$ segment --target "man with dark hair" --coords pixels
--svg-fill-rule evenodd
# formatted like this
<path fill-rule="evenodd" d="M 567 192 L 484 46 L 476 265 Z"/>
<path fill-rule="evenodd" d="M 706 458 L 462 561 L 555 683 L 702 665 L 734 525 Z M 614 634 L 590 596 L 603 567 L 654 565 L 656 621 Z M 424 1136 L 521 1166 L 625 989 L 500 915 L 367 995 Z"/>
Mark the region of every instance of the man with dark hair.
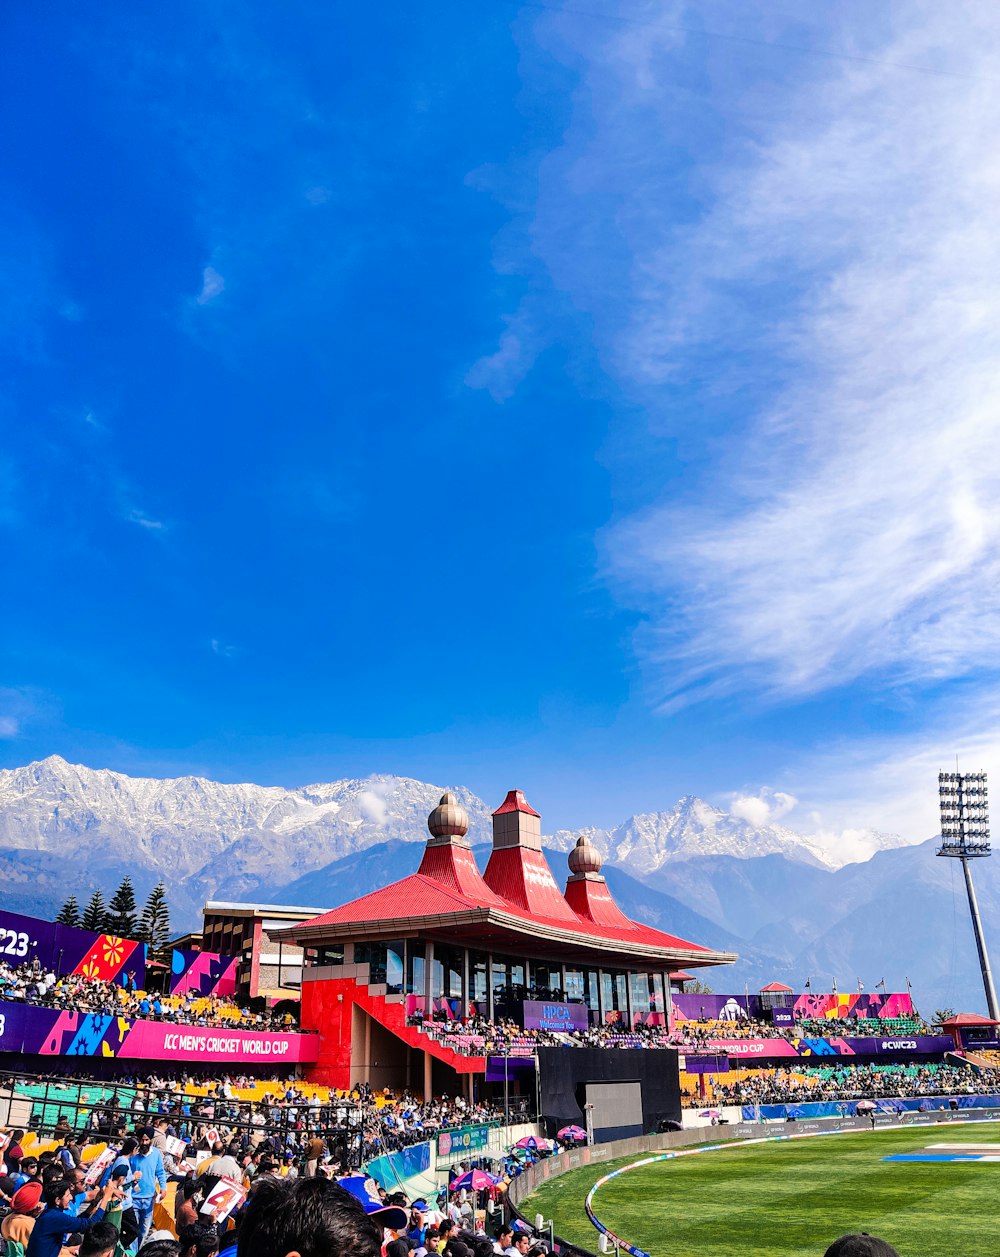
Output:
<path fill-rule="evenodd" d="M 143 1257 L 179 1257 L 180 1247 L 178 1241 L 159 1239 L 147 1242 L 141 1249 Z"/>
<path fill-rule="evenodd" d="M 113 1257 L 119 1238 L 119 1232 L 113 1224 L 107 1221 L 101 1221 L 94 1224 L 84 1235 L 79 1250 L 79 1257 Z"/>
<path fill-rule="evenodd" d="M 866 1233 L 844 1235 L 829 1246 L 823 1257 L 899 1257 L 897 1250 L 885 1241 Z"/>
<path fill-rule="evenodd" d="M 371 1219 L 358 1199 L 331 1181 L 319 1177 L 288 1181 L 268 1177 L 260 1180 L 252 1192 L 243 1217 L 238 1240 L 238 1257 L 381 1257 L 382 1231 L 376 1215 Z"/>
<path fill-rule="evenodd" d="M 79 1217 L 68 1211 L 74 1195 L 74 1185 L 66 1180 L 58 1180 L 46 1186 L 43 1196 L 46 1206 L 44 1211 L 36 1220 L 26 1250 L 26 1257 L 59 1257 L 65 1235 L 72 1233 L 84 1233 L 103 1219 L 103 1211 L 117 1196 L 117 1188 L 111 1181 L 103 1191 L 97 1210 L 89 1216 Z"/>
<path fill-rule="evenodd" d="M 215 1226 L 200 1222 L 196 1222 L 179 1229 L 178 1236 L 180 1247 L 180 1257 L 210 1257 L 219 1251 L 219 1237 Z"/>

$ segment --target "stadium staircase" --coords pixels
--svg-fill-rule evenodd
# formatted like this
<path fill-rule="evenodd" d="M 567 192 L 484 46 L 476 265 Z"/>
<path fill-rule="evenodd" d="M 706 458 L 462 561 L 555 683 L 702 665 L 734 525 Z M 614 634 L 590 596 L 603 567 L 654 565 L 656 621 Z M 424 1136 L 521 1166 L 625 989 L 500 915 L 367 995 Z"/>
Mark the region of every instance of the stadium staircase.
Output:
<path fill-rule="evenodd" d="M 434 1058 L 448 1065 L 458 1073 L 483 1073 L 487 1067 L 484 1055 L 471 1055 L 458 1052 L 435 1039 L 419 1027 L 407 1025 L 404 995 L 388 995 L 384 985 L 368 983 L 364 974 L 343 981 L 353 983 L 351 998 L 354 1003 L 392 1034 L 418 1051 L 426 1051 Z M 473 1039 L 472 1035 L 455 1037 L 461 1043 Z"/>

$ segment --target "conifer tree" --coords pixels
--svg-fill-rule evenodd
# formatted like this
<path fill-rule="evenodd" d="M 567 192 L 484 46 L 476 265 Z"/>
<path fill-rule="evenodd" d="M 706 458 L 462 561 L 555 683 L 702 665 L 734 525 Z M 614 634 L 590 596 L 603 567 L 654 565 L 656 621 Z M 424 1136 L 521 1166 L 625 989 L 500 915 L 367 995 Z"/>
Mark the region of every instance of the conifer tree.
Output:
<path fill-rule="evenodd" d="M 55 919 L 56 923 L 72 927 L 79 927 L 81 923 L 81 914 L 79 905 L 76 896 L 71 894 L 59 912 Z"/>
<path fill-rule="evenodd" d="M 108 905 L 104 926 L 104 932 L 128 939 L 135 939 L 138 923 L 138 914 L 134 888 L 130 878 L 127 874 L 122 881 Z"/>
<path fill-rule="evenodd" d="M 150 893 L 143 910 L 137 936 L 139 940 L 148 944 L 152 955 L 157 956 L 165 951 L 170 935 L 170 917 L 164 884 L 160 882 Z"/>
<path fill-rule="evenodd" d="M 83 914 L 80 924 L 84 929 L 95 932 L 103 932 L 107 913 L 107 909 L 102 892 L 98 887 L 94 892 Z"/>

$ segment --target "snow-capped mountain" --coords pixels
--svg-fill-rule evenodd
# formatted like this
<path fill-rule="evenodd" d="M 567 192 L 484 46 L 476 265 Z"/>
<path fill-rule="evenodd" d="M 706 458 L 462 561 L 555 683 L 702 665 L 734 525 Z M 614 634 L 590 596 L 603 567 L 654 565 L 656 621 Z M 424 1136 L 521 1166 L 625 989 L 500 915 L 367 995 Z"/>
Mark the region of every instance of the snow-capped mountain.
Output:
<path fill-rule="evenodd" d="M 640 877 L 658 871 L 667 861 L 693 859 L 711 855 L 721 855 L 744 859 L 777 853 L 797 862 L 833 868 L 839 864 L 822 845 L 779 825 L 754 825 L 693 796 L 685 796 L 669 811 L 635 815 L 611 830 L 589 829 L 584 831 L 606 858 Z M 577 835 L 575 831 L 559 831 L 546 841 L 560 850 L 572 847 Z"/>
<path fill-rule="evenodd" d="M 380 842 L 424 842 L 427 817 L 444 787 L 401 777 L 379 775 L 289 789 L 248 784 L 225 784 L 194 776 L 160 780 L 74 765 L 54 756 L 26 767 L 0 771 L 0 874 L 9 886 L 25 883 L 25 869 L 34 863 L 39 871 L 39 894 L 49 864 L 85 867 L 92 884 L 111 889 L 126 869 L 141 888 L 164 876 L 178 907 L 194 911 L 207 896 L 250 896 L 284 885 Z M 659 874 L 666 865 L 718 855 L 745 861 L 772 854 L 811 867 L 834 868 L 842 864 L 817 843 L 779 825 L 755 825 L 689 795 L 668 811 L 634 816 L 612 829 L 585 830 L 609 861 L 640 879 Z M 470 815 L 470 840 L 487 843 L 491 836 L 490 807 L 469 790 L 453 787 Z M 581 831 L 560 830 L 544 840 L 555 850 L 568 851 Z"/>
<path fill-rule="evenodd" d="M 49 854 L 87 871 L 93 884 L 108 890 L 126 870 L 141 887 L 163 875 L 181 904 L 188 888 L 192 906 L 224 885 L 250 894 L 258 887 L 282 885 L 313 869 L 387 839 L 424 840 L 427 815 L 441 796 L 443 787 L 400 777 L 375 775 L 294 789 L 219 783 L 195 776 L 172 779 L 134 778 L 121 773 L 77 766 L 55 756 L 22 768 L 0 771 L 0 873 L 11 877 L 11 856 L 34 853 L 44 869 Z M 488 807 L 470 792 L 456 786 L 455 791 L 469 813 L 473 838 L 484 839 L 491 831 Z"/>

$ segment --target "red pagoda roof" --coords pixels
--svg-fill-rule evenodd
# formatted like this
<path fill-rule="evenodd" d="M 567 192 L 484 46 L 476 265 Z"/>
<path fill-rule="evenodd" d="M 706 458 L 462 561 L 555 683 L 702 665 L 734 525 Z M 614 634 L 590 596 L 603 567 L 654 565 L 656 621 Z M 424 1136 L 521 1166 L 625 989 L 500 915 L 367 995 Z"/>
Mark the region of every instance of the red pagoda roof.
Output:
<path fill-rule="evenodd" d="M 434 828 L 418 872 L 287 930 L 289 937 L 306 946 L 328 939 L 391 937 L 416 931 L 438 933 L 444 930 L 474 945 L 501 943 L 504 937 L 523 948 L 529 940 L 536 950 L 628 954 L 669 964 L 711 965 L 732 962 L 736 955 L 715 951 L 629 919 L 617 905 L 602 877 L 570 877 L 565 896 L 559 891 L 541 846 L 540 818 L 519 790 L 511 790 L 494 814 L 494 844 L 485 873 L 481 875 L 462 831 L 447 840 Z"/>
<path fill-rule="evenodd" d="M 993 1026 L 1000 1025 L 999 1021 L 974 1013 L 959 1013 L 941 1023 L 942 1027 L 983 1026 Z"/>
<path fill-rule="evenodd" d="M 493 812 L 493 816 L 515 812 L 522 812 L 540 819 L 540 815 L 527 803 L 525 795 L 519 790 L 510 790 L 501 805 Z"/>
<path fill-rule="evenodd" d="M 793 988 L 777 981 L 768 984 L 760 989 L 760 994 L 771 993 L 793 993 Z"/>
<path fill-rule="evenodd" d="M 618 927 L 579 918 L 570 910 L 569 919 L 549 917 L 526 912 L 507 902 L 500 908 L 490 904 L 483 904 L 418 872 L 290 929 L 287 934 L 308 946 L 325 936 L 390 934 L 405 928 L 468 927 L 477 931 L 509 933 L 603 950 L 635 950 L 645 955 L 654 952 L 684 953 L 684 963 L 724 964 L 735 958 L 729 954 L 718 952 L 622 917 L 626 925 Z"/>
<path fill-rule="evenodd" d="M 429 843 L 425 849 L 418 873 L 465 896 L 468 900 L 485 905 L 504 907 L 504 900 L 487 885 L 470 849 L 466 846 L 455 843 Z"/>

